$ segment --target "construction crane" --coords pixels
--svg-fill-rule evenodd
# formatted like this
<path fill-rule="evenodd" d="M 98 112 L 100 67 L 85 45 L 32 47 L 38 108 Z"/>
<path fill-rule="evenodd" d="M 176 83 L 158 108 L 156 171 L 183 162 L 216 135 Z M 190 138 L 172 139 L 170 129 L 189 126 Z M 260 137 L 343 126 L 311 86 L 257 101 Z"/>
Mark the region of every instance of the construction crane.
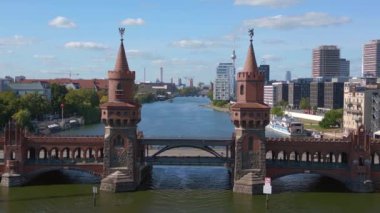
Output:
<path fill-rule="evenodd" d="M 71 72 L 48 72 L 46 73 L 53 74 L 68 74 L 69 78 L 71 79 L 72 76 L 77 76 L 81 75 L 78 73 L 74 73 L 70 71 Z"/>

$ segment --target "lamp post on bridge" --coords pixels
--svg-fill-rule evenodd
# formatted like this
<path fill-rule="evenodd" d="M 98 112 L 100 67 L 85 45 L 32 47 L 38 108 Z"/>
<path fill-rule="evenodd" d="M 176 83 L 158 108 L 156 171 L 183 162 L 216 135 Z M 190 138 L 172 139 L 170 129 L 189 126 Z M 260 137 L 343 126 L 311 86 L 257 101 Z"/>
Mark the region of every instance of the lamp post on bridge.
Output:
<path fill-rule="evenodd" d="M 61 116 L 62 126 L 64 123 L 64 113 L 63 115 L 64 111 L 64 105 L 62 102 L 60 106 L 61 108 Z"/>

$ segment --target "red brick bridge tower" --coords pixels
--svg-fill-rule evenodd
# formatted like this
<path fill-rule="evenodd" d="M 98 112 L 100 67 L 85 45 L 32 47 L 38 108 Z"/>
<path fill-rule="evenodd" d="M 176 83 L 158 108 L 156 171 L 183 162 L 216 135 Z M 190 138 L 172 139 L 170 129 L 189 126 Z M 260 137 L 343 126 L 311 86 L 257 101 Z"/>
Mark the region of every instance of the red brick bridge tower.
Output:
<path fill-rule="evenodd" d="M 266 173 L 265 154 L 265 127 L 269 121 L 269 115 L 270 107 L 263 103 L 264 74 L 259 71 L 256 62 L 252 39 L 254 33 L 253 29 L 249 30 L 250 38 L 250 42 L 243 70 L 237 74 L 237 86 L 236 90 L 237 98 L 237 102 L 233 104 L 230 110 L 231 114 L 231 119 L 235 127 L 235 154 L 234 177 L 234 183 L 233 192 L 252 194 L 261 193 L 264 177 Z"/>
<path fill-rule="evenodd" d="M 128 64 L 123 43 L 124 28 L 119 28 L 121 36 L 121 41 L 114 70 L 108 72 L 109 83 L 108 96 L 108 102 L 101 106 L 101 117 L 102 121 L 105 125 L 104 158 L 104 176 L 106 176 L 101 182 L 101 190 L 117 192 L 135 190 L 142 180 L 141 174 L 144 167 L 143 160 L 143 147 L 138 143 L 137 136 L 137 125 L 141 118 L 141 105 L 134 100 L 134 89 L 135 71 L 130 70 Z"/>

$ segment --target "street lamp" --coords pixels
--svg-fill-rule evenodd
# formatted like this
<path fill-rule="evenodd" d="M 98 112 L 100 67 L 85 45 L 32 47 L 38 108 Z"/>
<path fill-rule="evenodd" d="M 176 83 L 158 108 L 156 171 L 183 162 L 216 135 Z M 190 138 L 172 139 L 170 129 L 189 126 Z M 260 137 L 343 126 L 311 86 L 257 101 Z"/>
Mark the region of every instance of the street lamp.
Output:
<path fill-rule="evenodd" d="M 60 106 L 61 108 L 61 112 L 62 126 L 64 123 L 64 114 L 63 116 L 64 111 L 63 113 L 64 108 L 64 104 L 62 102 Z"/>

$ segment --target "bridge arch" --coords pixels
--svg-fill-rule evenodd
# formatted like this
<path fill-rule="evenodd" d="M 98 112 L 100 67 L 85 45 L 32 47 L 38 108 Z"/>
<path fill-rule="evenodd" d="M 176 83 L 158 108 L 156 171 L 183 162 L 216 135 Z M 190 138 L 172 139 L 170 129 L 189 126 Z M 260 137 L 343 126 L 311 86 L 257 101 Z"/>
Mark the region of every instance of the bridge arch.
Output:
<path fill-rule="evenodd" d="M 62 159 L 70 159 L 71 157 L 71 153 L 69 148 L 67 147 L 63 148 L 61 151 L 61 155 L 60 155 Z"/>
<path fill-rule="evenodd" d="M 29 147 L 26 152 L 26 159 L 29 160 L 35 160 L 36 158 L 36 151 L 34 147 Z"/>
<path fill-rule="evenodd" d="M 47 159 L 48 157 L 48 152 L 46 148 L 44 147 L 43 147 L 39 149 L 38 154 L 38 159 Z"/>
<path fill-rule="evenodd" d="M 61 156 L 59 156 L 59 151 L 57 147 L 52 147 L 54 148 L 50 149 L 49 154 L 50 158 L 54 158 L 57 159 Z"/>
<path fill-rule="evenodd" d="M 166 146 L 157 152 L 153 155 L 152 156 L 152 157 L 156 157 L 162 153 L 166 152 L 166 151 L 178 148 L 193 148 L 202 150 L 209 153 L 215 157 L 224 158 L 224 156 L 223 156 L 211 148 L 207 146 L 201 146 L 183 145 L 173 145 L 175 146 L 168 145 L 170 146 Z"/>
<path fill-rule="evenodd" d="M 50 172 L 59 171 L 57 172 L 68 171 L 75 171 L 90 175 L 91 176 L 98 179 L 99 182 L 102 175 L 102 174 L 91 170 L 87 170 L 82 168 L 70 167 L 45 167 L 33 171 L 25 175 L 26 180 L 26 184 L 30 183 L 32 181 L 40 176 Z"/>

